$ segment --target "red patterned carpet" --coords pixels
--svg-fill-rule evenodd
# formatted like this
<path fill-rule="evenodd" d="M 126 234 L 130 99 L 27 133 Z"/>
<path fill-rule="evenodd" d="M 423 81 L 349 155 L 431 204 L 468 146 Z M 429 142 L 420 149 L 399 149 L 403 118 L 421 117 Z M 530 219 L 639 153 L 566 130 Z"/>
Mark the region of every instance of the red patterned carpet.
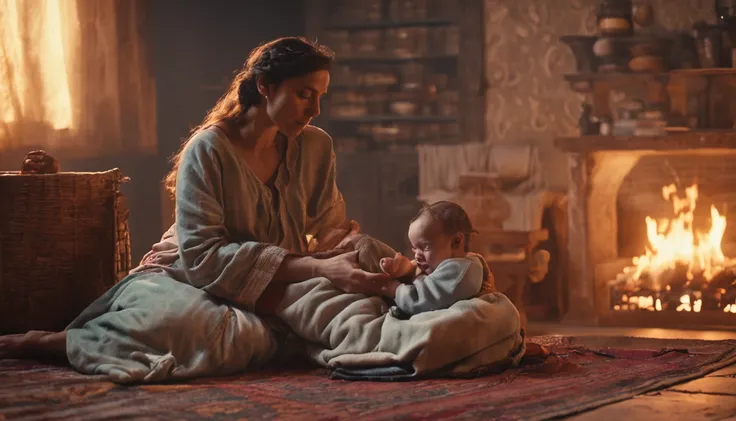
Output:
<path fill-rule="evenodd" d="M 405 382 L 353 382 L 329 380 L 327 370 L 275 370 L 176 384 L 139 386 L 119 386 L 98 377 L 81 375 L 69 369 L 16 360 L 0 361 L 0 420 L 72 419 L 77 420 L 128 419 L 225 420 L 248 419 L 371 420 L 441 420 L 454 419 L 541 420 L 575 413 L 698 377 L 725 366 L 736 363 L 736 341 L 659 340 L 636 338 L 612 338 L 536 337 L 529 340 L 545 346 L 552 354 L 542 362 L 527 360 L 521 367 L 498 374 L 472 379 L 436 379 Z"/>

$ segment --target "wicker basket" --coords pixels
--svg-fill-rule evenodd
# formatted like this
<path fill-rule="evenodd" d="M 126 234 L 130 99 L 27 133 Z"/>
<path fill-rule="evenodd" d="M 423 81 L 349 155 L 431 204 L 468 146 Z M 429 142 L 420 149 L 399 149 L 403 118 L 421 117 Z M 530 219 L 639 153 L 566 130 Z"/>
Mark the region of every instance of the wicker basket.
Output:
<path fill-rule="evenodd" d="M 86 173 L 64 173 L 41 175 L 27 175 L 16 172 L 0 172 L 0 333 L 24 332 L 31 329 L 50 330 L 61 330 L 89 304 L 126 275 L 130 267 L 130 242 L 127 223 L 128 214 L 119 187 L 123 180 L 117 168 L 106 172 Z"/>

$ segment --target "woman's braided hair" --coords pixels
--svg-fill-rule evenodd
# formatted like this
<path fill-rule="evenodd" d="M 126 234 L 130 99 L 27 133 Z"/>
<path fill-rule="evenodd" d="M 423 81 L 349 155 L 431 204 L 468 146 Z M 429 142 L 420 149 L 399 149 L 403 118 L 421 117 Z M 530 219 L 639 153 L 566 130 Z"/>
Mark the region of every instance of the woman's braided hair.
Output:
<path fill-rule="evenodd" d="M 179 150 L 172 158 L 173 167 L 164 180 L 165 186 L 173 198 L 175 195 L 176 177 L 183 151 L 189 139 L 202 130 L 220 122 L 240 123 L 250 107 L 260 104 L 261 98 L 257 85 L 258 78 L 262 77 L 266 84 L 278 87 L 284 80 L 305 75 L 320 70 L 329 70 L 334 57 L 333 52 L 325 46 L 309 41 L 302 37 L 284 37 L 263 44 L 252 50 L 243 66 L 235 76 L 227 91 L 209 111 L 203 121 L 191 131 L 189 136 L 182 144 Z"/>
<path fill-rule="evenodd" d="M 280 39 L 261 45 L 251 53 L 242 70 L 236 77 L 231 85 L 231 89 L 237 88 L 238 101 L 244 111 L 251 106 L 260 104 L 260 95 L 257 89 L 257 77 L 262 76 L 268 84 L 278 85 L 286 79 L 297 77 L 319 70 L 329 70 L 333 57 L 333 53 L 325 47 L 308 41 L 300 37 L 290 37 Z"/>

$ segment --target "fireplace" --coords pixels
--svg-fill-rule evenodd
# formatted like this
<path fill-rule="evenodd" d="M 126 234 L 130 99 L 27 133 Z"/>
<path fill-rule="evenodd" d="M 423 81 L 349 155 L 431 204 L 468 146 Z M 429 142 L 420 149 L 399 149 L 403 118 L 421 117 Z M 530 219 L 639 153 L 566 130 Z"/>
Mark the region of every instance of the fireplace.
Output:
<path fill-rule="evenodd" d="M 672 178 L 661 179 L 661 205 L 671 208 L 671 215 L 666 221 L 656 217 L 655 211 L 650 218 L 637 221 L 619 218 L 617 201 L 623 180 L 643 157 L 696 157 L 716 161 L 720 157 L 736 153 L 736 133 L 731 131 L 718 132 L 687 133 L 656 137 L 621 137 L 597 136 L 556 139 L 556 146 L 569 154 L 570 184 L 568 194 L 568 241 L 569 267 L 568 279 L 569 303 L 565 321 L 573 323 L 589 323 L 612 326 L 689 327 L 736 326 L 736 260 L 721 251 L 721 240 L 728 227 L 726 210 L 705 203 L 698 209 L 698 185 L 687 185 L 671 187 Z M 620 243 L 628 242 L 624 234 L 632 232 L 629 226 L 618 226 L 622 224 L 642 224 L 646 229 L 648 249 L 633 259 L 623 255 Z M 696 224 L 693 218 L 697 212 Z"/>

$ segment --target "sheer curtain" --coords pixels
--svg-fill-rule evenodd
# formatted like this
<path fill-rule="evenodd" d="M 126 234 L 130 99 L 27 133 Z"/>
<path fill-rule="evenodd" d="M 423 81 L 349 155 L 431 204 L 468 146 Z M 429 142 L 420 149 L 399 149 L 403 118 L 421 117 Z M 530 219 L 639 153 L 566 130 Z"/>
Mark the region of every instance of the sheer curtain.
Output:
<path fill-rule="evenodd" d="M 156 153 L 155 85 L 149 67 L 145 28 L 146 0 L 0 0 L 0 151 L 42 148 L 60 156 L 77 158 L 124 153 Z"/>

